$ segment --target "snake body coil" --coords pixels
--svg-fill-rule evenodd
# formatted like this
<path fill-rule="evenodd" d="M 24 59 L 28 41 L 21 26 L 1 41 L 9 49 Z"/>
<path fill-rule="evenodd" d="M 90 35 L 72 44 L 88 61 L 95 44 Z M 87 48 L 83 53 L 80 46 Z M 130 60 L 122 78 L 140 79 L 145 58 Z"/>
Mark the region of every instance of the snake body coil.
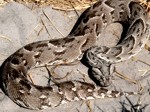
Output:
<path fill-rule="evenodd" d="M 71 81 L 65 82 L 48 87 L 44 87 L 32 84 L 27 78 L 27 74 L 29 70 L 39 66 L 47 64 L 49 65 L 68 64 L 76 61 L 81 59 L 84 53 L 86 53 L 87 59 L 89 64 L 92 68 L 93 74 L 95 78 L 99 81 L 102 86 L 107 86 L 111 79 L 111 77 L 109 70 L 110 64 L 126 60 L 141 50 L 147 40 L 149 35 L 148 28 L 149 27 L 148 20 L 148 14 L 146 10 L 139 2 L 132 0 L 113 0 L 101 0 L 89 8 L 81 15 L 70 34 L 64 38 L 53 40 L 41 41 L 29 44 L 23 47 L 17 51 L 5 60 L 1 67 L 1 78 L 3 85 L 3 89 L 6 94 L 17 104 L 23 107 L 31 109 L 42 109 L 48 107 L 54 107 L 58 106 L 63 103 L 78 100 L 82 100 L 96 98 L 113 97 L 117 97 L 126 93 L 114 91 L 110 91 L 106 89 L 100 87 L 96 87 L 90 84 L 77 81 Z M 114 47 L 110 48 L 103 46 L 95 46 L 97 40 L 101 35 L 103 31 L 107 29 L 108 25 L 119 23 L 123 28 L 121 38 L 124 38 Z M 134 94 L 129 92 L 125 94 Z"/>

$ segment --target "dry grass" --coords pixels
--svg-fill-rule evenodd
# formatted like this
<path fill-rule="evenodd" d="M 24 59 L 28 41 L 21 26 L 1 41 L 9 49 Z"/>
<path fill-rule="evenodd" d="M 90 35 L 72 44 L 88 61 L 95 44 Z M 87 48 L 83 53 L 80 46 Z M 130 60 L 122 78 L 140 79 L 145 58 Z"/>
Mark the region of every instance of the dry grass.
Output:
<path fill-rule="evenodd" d="M 47 6 L 49 5 L 53 7 L 54 9 L 65 10 L 75 10 L 73 9 L 79 10 L 84 9 L 90 6 L 92 6 L 90 5 L 94 3 L 98 0 L 0 0 L 0 6 L 2 6 L 11 1 L 13 1 L 27 5 L 32 4 L 34 4 L 41 7 L 43 6 Z"/>

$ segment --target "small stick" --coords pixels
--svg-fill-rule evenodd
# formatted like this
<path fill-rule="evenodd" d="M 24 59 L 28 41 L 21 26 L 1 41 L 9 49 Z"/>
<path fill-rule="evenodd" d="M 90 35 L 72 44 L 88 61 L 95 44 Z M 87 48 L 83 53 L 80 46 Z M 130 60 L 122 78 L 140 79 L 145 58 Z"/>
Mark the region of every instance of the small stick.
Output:
<path fill-rule="evenodd" d="M 43 13 L 47 19 L 51 22 L 52 26 L 64 37 L 65 37 L 56 27 L 52 21 L 43 10 Z"/>
<path fill-rule="evenodd" d="M 137 81 L 135 81 L 123 75 L 115 70 L 115 71 L 117 74 L 115 75 L 121 78 L 126 80 L 135 84 L 137 84 Z"/>

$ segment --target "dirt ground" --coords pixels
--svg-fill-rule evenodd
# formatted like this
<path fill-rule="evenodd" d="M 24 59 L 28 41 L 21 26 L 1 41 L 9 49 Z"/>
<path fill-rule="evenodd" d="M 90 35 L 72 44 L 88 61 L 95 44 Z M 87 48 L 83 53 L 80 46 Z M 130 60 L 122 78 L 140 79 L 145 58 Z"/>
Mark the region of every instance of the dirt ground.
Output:
<path fill-rule="evenodd" d="M 51 6 L 47 6 L 38 8 L 30 8 L 25 5 L 14 2 L 10 2 L 1 7 L 0 8 L 0 63 L 2 63 L 7 57 L 13 53 L 18 49 L 23 46 L 29 43 L 42 40 L 66 37 L 74 25 L 78 17 L 75 11 L 61 11 L 53 9 Z M 42 111 L 28 110 L 20 107 L 14 103 L 0 90 L 0 112 L 120 112 L 126 108 L 130 110 L 131 106 L 136 104 L 140 102 L 141 105 L 140 108 L 144 107 L 146 105 L 144 112 L 149 112 L 150 108 L 150 101 L 149 88 L 150 88 L 149 84 L 150 76 L 149 78 L 150 63 L 150 59 L 149 50 L 150 42 L 149 40 L 144 49 L 137 55 L 131 59 L 124 62 L 119 63 L 112 65 L 116 68 L 116 72 L 113 73 L 114 76 L 113 83 L 108 89 L 122 91 L 131 91 L 137 92 L 140 88 L 140 84 L 143 88 L 142 95 L 137 95 L 125 97 L 125 96 L 118 98 L 109 98 L 99 99 L 84 101 L 80 101 L 68 103 L 55 108 L 50 108 Z M 68 80 L 79 80 L 88 82 L 93 84 L 93 81 L 88 77 L 87 70 L 89 69 L 80 62 L 75 65 L 65 66 L 60 66 L 54 70 L 56 74 L 53 74 L 56 79 L 57 77 L 60 82 Z M 43 66 L 39 69 L 35 69 L 31 71 L 33 82 L 36 84 L 46 85 L 48 81 L 48 75 L 46 70 Z M 114 42 L 116 40 L 109 39 L 99 39 L 99 42 L 107 44 Z M 130 79 L 125 80 L 118 76 L 118 74 L 124 75 Z M 79 16 L 82 12 L 78 12 Z"/>

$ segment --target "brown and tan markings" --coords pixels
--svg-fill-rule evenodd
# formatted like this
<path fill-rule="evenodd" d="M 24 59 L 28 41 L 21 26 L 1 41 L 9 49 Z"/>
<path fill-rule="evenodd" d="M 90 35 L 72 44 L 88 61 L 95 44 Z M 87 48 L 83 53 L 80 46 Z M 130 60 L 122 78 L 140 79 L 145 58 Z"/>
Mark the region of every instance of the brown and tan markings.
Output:
<path fill-rule="evenodd" d="M 92 74 L 94 78 L 98 81 L 100 86 L 107 86 L 111 84 L 111 79 L 110 66 L 111 64 L 127 60 L 138 53 L 144 46 L 149 37 L 149 13 L 144 5 L 136 0 L 118 0 L 116 3 L 116 0 L 100 0 L 93 5 L 84 12 L 79 18 L 77 22 L 71 32 L 67 37 L 59 39 L 41 41 L 32 43 L 22 47 L 4 61 L 0 69 L 1 77 L 2 88 L 6 95 L 13 101 L 17 104 L 25 108 L 32 109 L 44 109 L 48 107 L 55 107 L 61 104 L 73 101 L 108 97 L 115 98 L 124 95 L 132 95 L 136 93 L 132 92 L 127 92 L 111 91 L 99 86 L 92 85 L 85 82 L 75 81 L 71 81 L 59 83 L 52 85 L 48 87 L 45 87 L 31 83 L 27 78 L 28 71 L 36 67 L 44 65 L 51 65 L 55 66 L 61 64 L 69 64 L 81 60 L 84 55 L 88 64 Z M 101 45 L 96 46 L 97 39 L 101 36 L 103 37 L 102 32 L 106 30 L 110 27 L 117 24 L 121 25 L 124 30 L 120 30 L 121 34 L 120 40 L 116 46 L 112 47 L 100 46 Z"/>

